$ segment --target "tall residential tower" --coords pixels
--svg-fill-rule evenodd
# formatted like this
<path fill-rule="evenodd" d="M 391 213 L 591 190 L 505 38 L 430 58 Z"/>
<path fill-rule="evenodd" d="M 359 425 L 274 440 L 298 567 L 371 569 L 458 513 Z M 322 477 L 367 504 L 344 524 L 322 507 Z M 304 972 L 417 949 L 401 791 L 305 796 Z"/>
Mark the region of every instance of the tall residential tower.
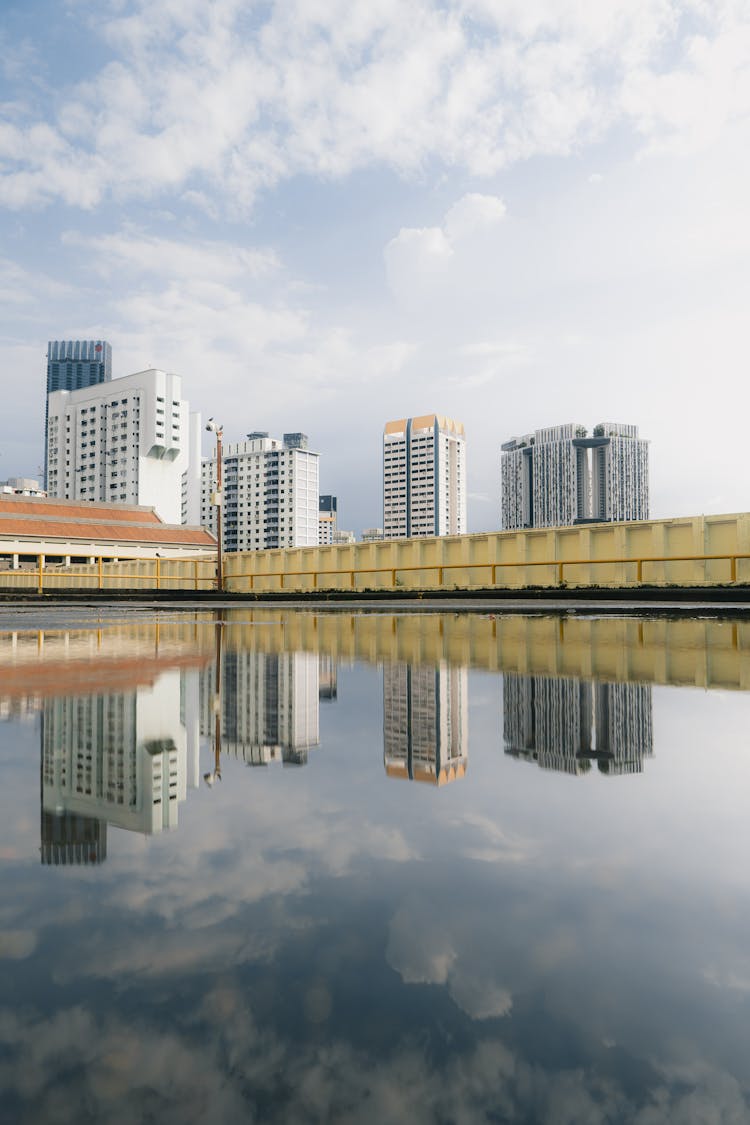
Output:
<path fill-rule="evenodd" d="M 466 461 L 464 427 L 462 423 L 440 415 L 428 415 L 386 422 L 383 439 L 383 526 L 385 539 L 434 536 L 457 535 L 466 532 Z"/>
<path fill-rule="evenodd" d="M 299 433 L 283 434 L 283 440 L 269 437 L 267 432 L 248 433 L 246 441 L 225 445 L 223 453 L 223 548 L 228 552 L 293 547 L 317 546 L 319 541 L 319 454 L 309 450 L 307 435 Z M 201 489 L 201 524 L 216 533 L 216 510 L 210 499 L 216 480 L 216 458 L 203 461 Z"/>
<path fill-rule="evenodd" d="M 47 355 L 46 396 L 53 392 L 62 390 L 73 391 L 110 381 L 112 377 L 112 353 L 111 346 L 106 340 L 76 340 L 72 341 L 48 341 Z M 48 402 L 46 398 L 45 403 L 45 488 L 47 479 L 48 413 Z"/>
<path fill-rule="evenodd" d="M 598 423 L 590 438 L 584 425 L 571 424 L 536 430 L 532 433 L 512 439 L 502 445 L 502 525 L 504 529 L 567 526 L 580 523 L 643 520 L 649 517 L 649 477 L 648 442 L 638 436 L 638 426 L 613 423 Z"/>

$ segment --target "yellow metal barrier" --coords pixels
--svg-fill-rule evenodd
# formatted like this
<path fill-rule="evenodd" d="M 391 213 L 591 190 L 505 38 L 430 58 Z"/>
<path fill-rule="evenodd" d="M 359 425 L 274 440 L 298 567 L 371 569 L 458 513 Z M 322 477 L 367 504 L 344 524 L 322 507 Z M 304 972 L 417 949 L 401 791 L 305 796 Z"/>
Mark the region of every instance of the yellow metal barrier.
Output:
<path fill-rule="evenodd" d="M 466 582 L 461 588 L 508 588 L 507 584 L 497 580 L 497 571 L 512 568 L 548 568 L 554 571 L 556 583 L 538 583 L 547 586 L 554 585 L 565 586 L 565 568 L 575 566 L 624 565 L 636 567 L 635 583 L 621 583 L 635 587 L 643 585 L 643 564 L 648 563 L 702 563 L 720 561 L 730 563 L 728 584 L 737 584 L 737 561 L 750 559 L 750 553 L 734 554 L 651 556 L 640 558 L 613 557 L 595 559 L 535 560 L 513 562 L 404 565 L 395 567 L 335 568 L 322 573 L 316 570 L 243 571 L 225 576 L 227 592 L 240 592 L 236 584 L 247 580 L 250 592 L 254 592 L 256 579 L 278 579 L 278 590 L 323 589 L 357 589 L 357 576 L 387 574 L 390 580 L 385 588 L 400 589 L 400 574 L 437 573 L 436 585 L 425 584 L 425 589 L 445 588 L 445 573 L 456 570 L 472 572 L 487 570 L 487 581 Z M 76 578 L 90 579 L 95 576 L 97 589 L 122 588 L 123 581 L 160 590 L 172 583 L 172 588 L 212 588 L 216 586 L 215 570 L 208 576 L 199 574 L 199 560 L 193 560 L 190 580 L 182 573 L 172 574 L 165 570 L 170 561 L 159 559 L 137 561 L 152 564 L 135 573 L 111 569 L 121 564 L 113 564 L 100 557 L 95 568 L 80 567 L 59 569 L 45 569 L 40 561 L 34 571 L 19 569 L 0 572 L 0 585 L 24 587 L 34 583 L 40 592 L 57 587 L 77 588 Z M 336 578 L 346 575 L 346 581 L 335 585 L 318 586 L 319 577 Z M 286 579 L 301 579 L 312 578 L 312 587 L 288 586 Z"/>
<path fill-rule="evenodd" d="M 645 585 L 667 588 L 671 585 L 705 587 L 750 584 L 750 512 L 735 515 L 686 517 L 679 519 L 468 535 L 238 553 L 224 555 L 224 587 L 228 593 L 336 591 L 355 593 L 371 590 L 460 591 L 472 589 L 583 588 L 592 587 L 637 588 Z M 0 588 L 136 590 L 210 590 L 216 588 L 216 559 L 208 555 L 187 559 L 121 559 L 115 562 L 101 554 L 92 565 L 45 566 L 42 552 L 34 568 L 0 571 Z"/>

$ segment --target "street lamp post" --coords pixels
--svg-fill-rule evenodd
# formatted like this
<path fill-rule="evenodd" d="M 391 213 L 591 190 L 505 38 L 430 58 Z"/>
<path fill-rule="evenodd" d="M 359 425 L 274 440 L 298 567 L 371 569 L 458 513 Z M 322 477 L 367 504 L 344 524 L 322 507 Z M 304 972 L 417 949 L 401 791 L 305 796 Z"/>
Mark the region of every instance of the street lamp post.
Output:
<path fill-rule="evenodd" d="M 212 500 L 216 507 L 217 527 L 217 591 L 222 593 L 224 588 L 223 579 L 222 534 L 222 508 L 223 502 L 222 479 L 222 449 L 223 427 L 215 422 L 213 418 L 209 418 L 206 430 L 215 434 L 216 438 L 216 489 L 213 495 Z"/>

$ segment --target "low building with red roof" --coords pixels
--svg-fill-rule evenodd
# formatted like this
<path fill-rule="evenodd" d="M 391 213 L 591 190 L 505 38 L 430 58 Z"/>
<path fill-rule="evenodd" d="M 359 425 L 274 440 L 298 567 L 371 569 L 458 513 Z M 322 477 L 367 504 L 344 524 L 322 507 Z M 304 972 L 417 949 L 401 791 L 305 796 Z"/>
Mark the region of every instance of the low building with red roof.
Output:
<path fill-rule="evenodd" d="M 83 502 L 0 493 L 0 565 L 15 567 L 30 563 L 38 566 L 39 562 L 68 564 L 87 563 L 96 559 L 163 558 L 182 558 L 210 554 L 216 552 L 216 538 L 202 527 L 165 524 L 152 507 L 98 502 Z"/>

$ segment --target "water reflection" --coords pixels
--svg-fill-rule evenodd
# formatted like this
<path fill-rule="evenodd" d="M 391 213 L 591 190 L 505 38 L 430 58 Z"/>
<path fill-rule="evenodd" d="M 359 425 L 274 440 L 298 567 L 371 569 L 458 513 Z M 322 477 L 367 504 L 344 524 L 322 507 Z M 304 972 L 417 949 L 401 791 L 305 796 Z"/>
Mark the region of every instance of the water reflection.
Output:
<path fill-rule="evenodd" d="M 214 708 L 219 705 L 221 716 L 221 752 L 244 761 L 247 766 L 266 766 L 278 761 L 286 765 L 303 765 L 308 761 L 308 752 L 319 745 L 319 670 L 317 654 L 305 653 L 268 654 L 261 652 L 235 651 L 221 652 L 220 700 L 216 700 L 216 663 L 200 673 L 201 733 L 207 737 L 215 736 L 213 717 Z"/>
<path fill-rule="evenodd" d="M 747 1060 L 750 900 L 747 875 L 750 700 L 744 627 L 644 622 L 496 622 L 451 615 L 331 615 L 245 610 L 224 614 L 112 624 L 0 640 L 0 845 L 5 877 L 0 933 L 0 1116 L 14 1122 L 228 1121 L 476 1122 L 588 1122 L 598 1125 L 750 1120 L 750 1065 Z M 637 783 L 592 783 L 605 770 L 612 777 L 643 771 Z M 199 778 L 218 766 L 224 781 L 209 791 Z M 510 755 L 527 756 L 549 772 L 517 768 Z M 590 763 L 592 784 L 569 784 Z M 675 682 L 733 691 L 654 687 Z M 395 785 L 395 777 L 429 784 Z"/>
<path fill-rule="evenodd" d="M 599 772 L 613 776 L 643 772 L 643 758 L 653 756 L 653 708 L 651 686 L 633 683 L 599 683 L 559 677 L 514 675 L 506 673 L 503 682 L 503 734 L 506 754 L 523 760 L 536 762 L 539 767 L 576 775 L 587 773 L 595 761 Z"/>
<path fill-rule="evenodd" d="M 198 682 L 195 673 L 166 672 L 151 688 L 101 695 L 64 696 L 43 702 L 41 729 L 42 787 L 42 863 L 101 862 L 106 854 L 106 832 L 96 829 L 93 822 L 105 821 L 112 826 L 148 835 L 177 826 L 179 805 L 186 800 L 188 787 L 197 787 L 199 774 L 197 713 L 193 705 Z M 84 845 L 97 839 L 99 846 L 88 851 Z"/>
<path fill-rule="evenodd" d="M 415 780 L 440 786 L 465 776 L 468 762 L 468 713 L 466 668 L 449 667 L 444 661 L 436 667 L 399 662 L 384 666 L 383 685 L 384 764 L 386 775 L 390 778 Z"/>

